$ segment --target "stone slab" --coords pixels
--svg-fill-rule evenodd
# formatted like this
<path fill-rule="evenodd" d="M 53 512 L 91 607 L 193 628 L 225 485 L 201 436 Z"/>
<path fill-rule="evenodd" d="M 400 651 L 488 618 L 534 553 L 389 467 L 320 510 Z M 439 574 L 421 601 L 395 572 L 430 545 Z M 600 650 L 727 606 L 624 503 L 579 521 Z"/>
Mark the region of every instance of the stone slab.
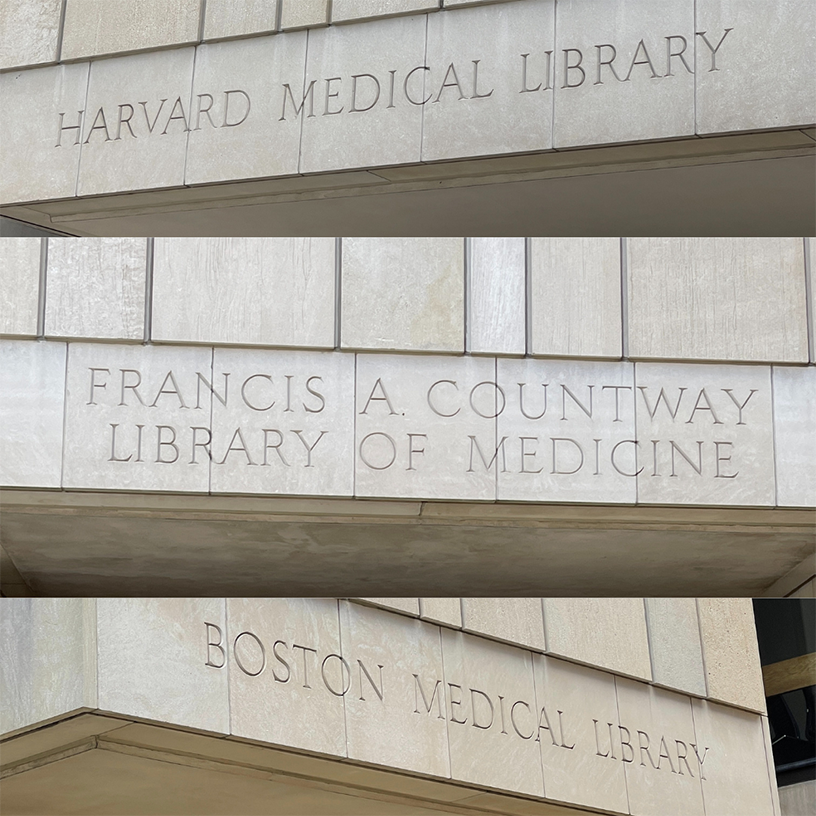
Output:
<path fill-rule="evenodd" d="M 656 683 L 699 696 L 706 696 L 706 686 L 699 624 L 695 598 L 646 598 L 645 602 L 653 678 Z"/>
<path fill-rule="evenodd" d="M 160 341 L 333 348 L 334 342 L 335 241 L 331 238 L 158 238 L 155 243 L 153 283 L 153 338 Z"/>
<path fill-rule="evenodd" d="M 354 469 L 354 407 L 348 393 L 354 378 L 354 356 L 332 353 L 216 348 L 213 361 L 214 383 L 217 390 L 212 409 L 212 492 L 353 496 Z"/>
<path fill-rule="evenodd" d="M 61 486 L 63 435 L 63 418 L 65 398 L 66 345 L 62 343 L 46 343 L 27 340 L 2 340 L 0 344 L 0 426 L 3 430 L 0 440 L 0 484 L 18 487 L 33 486 L 57 488 Z"/>
<path fill-rule="evenodd" d="M 501 3 L 429 16 L 426 58 L 425 98 L 422 138 L 422 160 L 429 161 L 462 157 L 546 150 L 552 148 L 552 85 L 548 76 L 549 58 L 543 50 L 554 37 L 555 3 L 538 0 L 519 0 L 511 4 Z"/>
<path fill-rule="evenodd" d="M 60 17 L 62 6 L 62 0 L 35 0 L 29 3 L 5 2 L 0 7 L 0 69 L 19 67 L 55 61 L 58 54 Z"/>
<path fill-rule="evenodd" d="M 324 25 L 328 24 L 328 0 L 279 0 L 283 3 L 281 15 L 281 29 L 283 30 Z"/>
<path fill-rule="evenodd" d="M 36 337 L 38 329 L 39 283 L 41 248 L 42 239 L 34 238 L 4 238 L 0 243 L 0 334 L 24 337 Z"/>
<path fill-rule="evenodd" d="M 810 366 L 805 368 L 773 366 L 772 370 L 773 390 L 773 414 L 777 496 L 776 503 L 781 506 L 816 507 L 816 367 Z"/>
<path fill-rule="evenodd" d="M 48 262 L 46 290 L 45 333 L 48 337 L 141 340 L 144 336 L 145 314 L 146 242 L 144 238 L 50 238 L 48 245 Z"/>
<path fill-rule="evenodd" d="M 546 648 L 544 635 L 542 605 L 539 598 L 462 598 L 463 626 L 465 631 L 494 638 L 543 652 Z"/>
<path fill-rule="evenodd" d="M 457 598 L 420 598 L 420 616 L 424 619 L 433 622 L 458 628 L 462 626 L 461 600 Z"/>
<path fill-rule="evenodd" d="M 471 357 L 459 358 L 383 355 L 358 355 L 356 377 L 355 496 L 375 497 L 495 500 L 497 463 L 494 420 L 495 366 L 492 359 Z"/>
<path fill-rule="evenodd" d="M 277 28 L 278 7 L 280 0 L 220 0 L 208 0 L 205 9 L 204 40 L 242 36 L 273 31 Z"/>
<path fill-rule="evenodd" d="M 66 421 L 64 487 L 97 489 L 194 491 L 205 492 L 209 489 L 209 461 L 203 447 L 211 428 L 211 392 L 206 383 L 212 383 L 212 350 L 204 347 L 172 347 L 71 343 L 69 355 L 66 396 Z"/>
<path fill-rule="evenodd" d="M 368 602 L 376 606 L 384 608 L 390 611 L 401 612 L 416 617 L 420 616 L 420 598 L 361 598 L 360 600 Z"/>
<path fill-rule="evenodd" d="M 773 437 L 769 367 L 638 363 L 635 367 L 637 424 L 639 445 L 638 501 L 642 503 L 746 505 L 774 505 Z"/>
<path fill-rule="evenodd" d="M 416 13 L 437 10 L 441 4 L 439 0 L 332 0 L 332 23 L 351 22 L 379 17 Z"/>

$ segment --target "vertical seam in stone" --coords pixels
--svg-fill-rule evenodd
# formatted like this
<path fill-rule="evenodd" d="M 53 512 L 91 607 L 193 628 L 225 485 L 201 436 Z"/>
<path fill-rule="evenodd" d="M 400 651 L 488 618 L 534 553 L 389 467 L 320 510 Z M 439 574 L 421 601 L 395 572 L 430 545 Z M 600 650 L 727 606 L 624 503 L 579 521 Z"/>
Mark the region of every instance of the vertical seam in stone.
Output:
<path fill-rule="evenodd" d="M 615 694 L 615 700 L 617 716 L 619 727 L 621 723 L 620 710 L 618 695 L 618 689 L 617 684 L 618 676 L 613 673 L 613 679 Z M 623 775 L 627 805 L 627 812 L 631 813 L 631 805 L 628 790 L 628 781 L 625 764 L 623 770 Z"/>
<path fill-rule="evenodd" d="M 334 346 L 336 350 L 340 350 L 342 337 L 341 327 L 342 315 L 342 238 L 336 236 L 335 241 L 335 279 L 334 340 Z"/>
<path fill-rule="evenodd" d="M 332 23 L 333 11 L 333 0 L 326 0 L 326 24 L 329 25 Z M 282 0 L 288 2 L 297 2 L 297 0 Z"/>
<path fill-rule="evenodd" d="M 693 76 L 693 133 L 696 137 L 698 132 L 697 121 L 697 41 L 696 37 L 697 23 L 697 0 L 693 1 L 693 26 L 692 30 L 693 52 L 693 67 L 694 71 Z"/>
<path fill-rule="evenodd" d="M 353 378 L 353 393 L 352 397 L 353 411 L 353 444 L 354 446 L 352 460 L 352 497 L 356 497 L 356 467 L 358 446 L 357 437 L 357 399 L 358 377 L 357 363 L 358 361 L 358 353 L 353 354 L 354 365 Z"/>
<path fill-rule="evenodd" d="M 94 674 L 95 702 L 95 709 L 100 709 L 99 692 L 99 641 L 98 618 L 98 608 L 99 598 L 92 598 L 92 605 L 93 632 L 95 657 Z"/>
<path fill-rule="evenodd" d="M 420 113 L 420 127 L 419 150 L 419 162 L 423 163 L 424 143 L 424 125 L 426 105 L 422 105 Z M 427 65 L 428 45 L 429 13 L 424 15 L 425 19 L 424 44 L 422 63 L 423 67 Z M 422 71 L 422 76 L 423 86 L 421 99 L 425 98 L 425 91 L 428 71 Z"/>
<path fill-rule="evenodd" d="M 200 5 L 199 14 L 198 39 L 199 43 L 203 41 L 204 35 L 206 12 L 207 0 L 201 0 Z"/>
<path fill-rule="evenodd" d="M 62 49 L 64 34 L 65 18 L 66 14 L 67 0 L 62 0 L 58 24 L 57 39 L 56 60 L 59 64 L 62 58 Z"/>
<path fill-rule="evenodd" d="M 813 306 L 814 302 L 813 293 L 813 281 L 812 264 L 813 258 L 811 257 L 810 246 L 808 238 L 803 237 L 805 277 L 806 320 L 808 347 L 808 358 L 811 363 L 816 362 L 816 333 L 814 328 L 816 323 L 816 315 L 813 314 Z"/>
<path fill-rule="evenodd" d="M 539 714 L 539 723 L 541 709 L 539 706 L 537 696 L 537 689 L 535 667 L 535 656 L 531 649 L 526 649 L 530 659 L 531 676 L 533 685 L 533 693 L 535 708 L 534 710 Z M 542 796 L 546 797 L 546 781 L 544 771 L 544 754 L 541 740 L 539 738 L 539 765 L 541 774 L 542 790 Z M 540 736 L 540 729 L 537 735 Z"/>
<path fill-rule="evenodd" d="M 210 437 L 210 448 L 208 454 L 208 495 L 212 495 L 212 467 L 213 463 L 212 450 L 212 443 L 214 427 L 214 404 L 213 393 L 211 390 L 210 395 L 209 429 Z M 214 363 L 214 357 L 215 347 L 211 346 L 211 375 L 210 382 L 215 384 Z M 225 400 L 226 398 L 226 390 L 225 392 Z"/>
<path fill-rule="evenodd" d="M 280 32 L 282 23 L 282 12 L 283 4 L 284 0 L 277 0 L 274 27 L 274 32 Z"/>
<path fill-rule="evenodd" d="M 705 688 L 705 696 L 707 700 L 709 696 L 709 678 L 707 666 L 705 640 L 703 634 L 701 618 L 699 606 L 699 598 L 695 598 L 695 607 L 697 615 L 698 629 L 701 651 L 701 658 L 703 670 L 703 676 Z"/>
<path fill-rule="evenodd" d="M 648 603 L 646 598 L 643 598 L 644 613 L 646 626 L 647 643 L 649 654 L 651 677 L 652 683 L 657 682 L 652 643 L 651 630 L 651 626 Z"/>
<path fill-rule="evenodd" d="M 187 180 L 186 175 L 191 135 L 192 130 L 190 126 L 192 119 L 192 108 L 195 85 L 196 67 L 198 51 L 200 46 L 194 46 L 193 62 L 191 72 L 191 81 L 188 108 L 189 116 L 189 120 L 187 124 L 187 131 L 185 143 L 185 148 L 182 177 L 182 186 L 187 187 Z"/>
<path fill-rule="evenodd" d="M 302 85 L 303 91 L 303 101 L 300 116 L 300 124 L 299 135 L 298 152 L 297 173 L 302 176 L 303 143 L 306 113 L 305 105 L 306 93 L 306 83 L 308 74 L 309 46 L 311 35 L 311 29 L 306 29 L 305 34 L 303 77 Z"/>
<path fill-rule="evenodd" d="M 342 617 L 340 607 L 342 599 L 335 599 L 338 630 L 339 653 L 343 658 L 343 634 Z M 347 716 L 346 695 L 342 695 L 343 710 L 344 736 L 344 754 L 347 759 L 349 756 L 348 728 L 347 721 Z M 342 668 L 341 670 L 341 679 L 342 677 Z"/>
<path fill-rule="evenodd" d="M 465 236 L 464 240 L 464 293 L 463 302 L 464 344 L 463 348 L 466 355 L 471 353 L 470 320 L 471 322 L 471 290 L 472 290 L 470 278 L 471 274 L 471 238 Z"/>
<path fill-rule="evenodd" d="M 498 431 L 499 420 L 498 415 L 498 358 L 493 356 L 494 375 L 493 379 L 496 386 L 494 389 L 494 416 L 493 420 L 494 424 L 494 448 L 497 452 L 499 446 Z M 496 460 L 496 465 L 494 483 L 494 491 L 493 502 L 499 502 L 499 475 L 500 471 L 499 467 L 498 454 Z"/>
<path fill-rule="evenodd" d="M 637 372 L 638 364 L 630 361 L 626 364 L 631 365 L 633 380 L 633 404 L 634 426 L 635 450 L 635 505 L 637 506 L 639 502 L 639 489 L 640 475 L 638 471 L 640 470 L 640 464 L 638 458 L 638 444 L 640 440 L 638 420 L 637 403 Z"/>
<path fill-rule="evenodd" d="M 692 698 L 689 698 L 688 701 L 691 708 L 692 721 L 695 743 L 695 745 L 699 745 L 699 739 L 696 730 L 696 722 L 694 714 L 694 706 Z M 699 779 L 702 803 L 703 807 L 703 813 L 707 815 L 707 811 L 705 803 L 705 796 L 702 776 Z"/>
<path fill-rule="evenodd" d="M 442 630 L 441 626 L 436 625 L 438 635 L 442 673 L 443 693 L 442 702 L 443 706 L 447 709 L 447 694 L 445 690 L 447 687 L 445 665 L 445 656 L 443 643 Z M 451 747 L 450 742 L 450 726 L 449 719 L 445 716 L 445 732 L 448 761 L 448 778 L 453 779 Z M 464 611 L 462 607 L 461 611 L 462 617 L 462 625 L 464 625 Z M 463 601 L 460 597 L 460 608 L 462 605 Z"/>
<path fill-rule="evenodd" d="M 81 170 L 81 164 L 83 148 L 84 120 L 85 121 L 89 99 L 90 82 L 93 64 L 93 60 L 87 63 L 88 69 L 86 80 L 86 90 L 83 107 L 79 121 L 80 128 L 79 133 L 79 145 L 80 149 L 77 163 L 77 167 L 75 180 L 74 193 L 75 198 L 79 196 L 79 182 Z"/>
<path fill-rule="evenodd" d="M 551 56 L 551 60 L 547 67 L 552 70 L 552 91 L 551 114 L 551 136 L 550 140 L 552 149 L 556 149 L 555 141 L 556 129 L 556 75 L 557 35 L 558 0 L 553 0 L 553 52 Z M 550 76 L 548 76 L 546 81 L 549 85 Z"/>
<path fill-rule="evenodd" d="M 528 237 L 524 239 L 525 241 L 525 352 L 525 356 L 531 356 L 533 351 L 532 336 L 533 327 L 532 326 L 533 313 L 532 294 L 532 238 Z"/>
<path fill-rule="evenodd" d="M 143 343 L 146 345 L 152 343 L 152 322 L 153 312 L 152 308 L 153 294 L 154 254 L 154 246 L 155 238 L 146 238 L 145 290 Z"/>
<path fill-rule="evenodd" d="M 772 449 L 773 449 L 772 466 L 774 477 L 774 506 L 779 506 L 777 464 L 778 460 L 776 430 L 774 382 L 774 373 L 776 366 L 771 365 L 769 373 L 771 413 Z"/>
<path fill-rule="evenodd" d="M 628 321 L 629 317 L 628 288 L 628 259 L 626 238 L 620 237 L 620 270 L 621 292 L 621 357 L 626 360 L 629 356 L 629 330 Z"/>
<path fill-rule="evenodd" d="M 227 682 L 227 710 L 228 714 L 227 723 L 227 730 L 228 736 L 232 734 L 231 696 L 230 670 L 229 651 L 229 627 L 228 604 L 228 598 L 223 599 L 224 611 L 224 646 L 225 652 L 224 665 L 226 670 Z"/>
<path fill-rule="evenodd" d="M 46 305 L 47 279 L 48 238 L 40 238 L 40 251 L 38 285 L 37 320 L 36 333 L 38 340 L 45 340 L 45 327 Z"/>
<path fill-rule="evenodd" d="M 64 475 L 67 421 L 68 401 L 68 367 L 70 348 L 70 343 L 65 342 L 65 360 L 64 375 L 63 398 L 62 438 L 60 470 L 60 489 L 64 489 Z"/>
<path fill-rule="evenodd" d="M 549 639 L 547 631 L 546 617 L 545 606 L 546 598 L 540 598 L 541 613 L 542 619 L 542 625 L 544 640 L 544 654 L 548 653 L 549 649 Z"/>
<path fill-rule="evenodd" d="M 768 751 L 768 747 L 770 740 L 770 729 L 768 716 L 760 714 L 760 728 L 762 732 L 762 739 L 768 777 L 769 791 L 771 797 L 772 809 L 774 816 L 779 816 L 780 811 L 777 807 L 778 801 L 778 787 L 776 783 L 775 773 L 772 774 L 772 768 L 775 772 L 775 765 L 772 754 L 769 758 Z M 775 798 L 774 793 L 775 787 L 777 788 Z M 766 728 L 767 730 L 767 740 L 766 737 Z"/>

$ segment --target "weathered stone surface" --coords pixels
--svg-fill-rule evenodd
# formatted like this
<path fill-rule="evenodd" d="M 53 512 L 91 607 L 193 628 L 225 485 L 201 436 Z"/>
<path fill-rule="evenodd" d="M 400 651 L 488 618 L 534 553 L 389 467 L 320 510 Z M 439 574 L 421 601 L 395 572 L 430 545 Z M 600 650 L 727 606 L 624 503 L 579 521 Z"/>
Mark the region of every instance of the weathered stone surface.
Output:
<path fill-rule="evenodd" d="M 462 598 L 463 630 L 529 647 L 539 651 L 546 651 L 541 600 L 537 598 Z"/>
<path fill-rule="evenodd" d="M 816 368 L 810 366 L 805 368 L 773 366 L 772 370 L 773 390 L 773 415 L 777 498 L 777 505 L 816 507 Z"/>
<path fill-rule="evenodd" d="M 328 0 L 279 0 L 283 3 L 281 17 L 281 30 L 324 25 L 328 23 Z"/>
<path fill-rule="evenodd" d="M 458 628 L 462 626 L 461 600 L 457 598 L 420 598 L 420 616 L 426 620 Z"/>
<path fill-rule="evenodd" d="M 419 616 L 420 604 L 420 598 L 361 598 L 360 600 L 366 601 L 375 605 L 392 611 L 403 612 L 415 617 Z"/>
<path fill-rule="evenodd" d="M 36 0 L 27 3 L 5 2 L 0 5 L 0 69 L 50 62 L 57 60 L 60 17 L 62 0 Z"/>
<path fill-rule="evenodd" d="M 4 238 L 0 243 L 0 334 L 26 337 L 33 337 L 37 334 L 41 245 L 42 238 Z"/>
<path fill-rule="evenodd" d="M 339 23 L 385 16 L 389 16 L 437 10 L 440 5 L 440 0 L 332 0 L 332 22 Z"/>
<path fill-rule="evenodd" d="M 46 298 L 45 335 L 50 337 L 139 340 L 144 337 L 145 307 L 146 245 L 144 238 L 50 238 L 48 245 L 48 260 Z"/>
<path fill-rule="evenodd" d="M 219 0 L 208 0 L 205 9 L 204 40 L 232 37 L 239 37 L 243 35 L 274 31 L 276 27 L 279 0 Z"/>

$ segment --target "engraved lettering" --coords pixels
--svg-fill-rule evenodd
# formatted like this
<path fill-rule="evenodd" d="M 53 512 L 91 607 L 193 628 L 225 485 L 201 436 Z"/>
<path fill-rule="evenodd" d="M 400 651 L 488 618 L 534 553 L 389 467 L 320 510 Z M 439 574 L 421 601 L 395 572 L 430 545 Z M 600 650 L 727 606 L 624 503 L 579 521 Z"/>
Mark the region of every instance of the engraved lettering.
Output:
<path fill-rule="evenodd" d="M 255 634 L 245 631 L 238 634 L 233 643 L 233 654 L 236 662 L 241 671 L 250 676 L 259 676 L 266 666 L 266 655 L 264 646 L 258 637 Z M 239 640 L 244 637 L 250 638 L 255 643 L 260 651 L 260 666 L 253 672 L 245 666 L 239 652 Z"/>
<path fill-rule="evenodd" d="M 435 698 L 437 699 L 438 711 L 437 719 L 445 719 L 442 709 L 442 694 L 436 695 L 442 683 L 442 680 L 437 679 L 432 692 L 430 702 L 427 698 L 419 677 L 417 674 L 413 674 L 415 681 L 415 713 L 419 714 L 419 697 L 421 696 L 426 713 L 429 715 Z"/>
<path fill-rule="evenodd" d="M 379 80 L 374 75 L 367 73 L 352 75 L 352 100 L 351 107 L 349 112 L 365 112 L 372 109 L 376 105 L 379 100 L 381 91 Z M 357 93 L 358 87 L 358 79 L 367 78 L 373 81 L 376 87 L 376 91 L 373 100 L 367 105 L 363 107 L 358 107 Z"/>
<path fill-rule="evenodd" d="M 245 122 L 249 115 L 251 108 L 251 101 L 249 96 L 245 91 L 236 89 L 237 90 L 229 90 L 224 92 L 224 112 L 223 121 L 221 127 L 229 128 L 236 127 Z M 229 113 L 232 96 L 240 95 L 245 102 L 245 109 L 236 121 L 230 121 Z"/>
<path fill-rule="evenodd" d="M 223 644 L 223 632 L 219 626 L 211 623 L 205 622 L 207 645 L 207 658 L 205 665 L 219 669 L 224 667 L 226 660 L 226 653 Z M 220 662 L 213 662 L 213 649 L 217 649 L 220 653 Z M 217 633 L 217 640 L 213 639 L 213 633 Z"/>
<path fill-rule="evenodd" d="M 397 454 L 397 447 L 395 441 L 390 435 L 380 432 L 374 432 L 367 435 L 360 441 L 359 452 L 360 457 L 367 467 L 373 470 L 386 470 L 394 464 Z M 368 441 L 376 438 L 379 438 L 383 440 L 387 440 L 387 447 L 390 447 L 390 453 L 386 453 L 383 457 L 383 448 L 382 444 L 376 442 L 372 443 Z M 375 452 L 379 459 L 376 465 L 371 458 Z M 367 447 L 365 443 L 369 443 Z"/>
<path fill-rule="evenodd" d="M 709 68 L 709 72 L 719 71 L 716 62 L 716 55 L 726 38 L 729 32 L 733 30 L 733 28 L 726 28 L 722 36 L 716 46 L 712 46 L 706 36 L 707 32 L 696 32 L 697 36 L 701 38 L 706 46 L 708 47 L 711 53 L 711 67 Z"/>

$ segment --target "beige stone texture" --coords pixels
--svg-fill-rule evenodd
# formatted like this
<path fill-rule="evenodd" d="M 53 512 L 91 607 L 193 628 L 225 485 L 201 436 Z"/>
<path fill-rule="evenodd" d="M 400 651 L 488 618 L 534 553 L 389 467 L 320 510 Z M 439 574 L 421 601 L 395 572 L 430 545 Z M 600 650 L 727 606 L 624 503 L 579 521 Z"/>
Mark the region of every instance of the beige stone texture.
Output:
<path fill-rule="evenodd" d="M 5 112 L 0 119 L 0 143 L 5 154 L 13 156 L 15 161 L 5 162 L 0 177 L 0 204 L 24 202 L 55 198 L 67 198 L 75 195 L 80 152 L 81 133 L 79 129 L 85 109 L 89 64 L 73 64 L 0 74 L 0 97 Z"/>
<path fill-rule="evenodd" d="M 462 598 L 463 629 L 474 634 L 484 635 L 543 652 L 546 648 L 544 635 L 541 599 L 535 598 Z"/>
<path fill-rule="evenodd" d="M 362 25 L 336 26 L 310 31 L 305 81 L 302 88 L 300 73 L 290 79 L 293 100 L 304 108 L 299 172 L 304 173 L 420 162 L 421 155 L 422 100 L 426 72 L 415 69 L 424 65 L 426 19 L 421 15 L 375 21 Z M 292 105 L 287 105 L 286 120 L 296 117 Z M 392 80 L 394 84 L 393 102 L 391 94 Z"/>
<path fill-rule="evenodd" d="M 374 605 L 393 611 L 405 613 L 415 617 L 419 616 L 420 612 L 420 598 L 361 598 L 360 600 L 365 601 Z"/>
<path fill-rule="evenodd" d="M 772 782 L 768 774 L 761 716 L 707 701 L 692 699 L 697 751 L 704 758 L 702 784 L 706 813 L 721 816 L 771 816 L 773 809 Z"/>
<path fill-rule="evenodd" d="M 612 238 L 532 238 L 531 243 L 531 324 L 532 353 L 536 355 L 617 358 L 621 357 L 621 285 L 619 240 Z"/>
<path fill-rule="evenodd" d="M 59 29 L 62 0 L 37 0 L 25 3 L 7 0 L 0 4 L 0 69 L 19 67 L 57 61 Z"/>
<path fill-rule="evenodd" d="M 410 356 L 358 354 L 356 375 L 355 496 L 362 497 L 494 500 L 496 495 L 496 475 L 502 455 L 496 455 L 494 382 L 495 364 L 493 359 L 474 357 Z"/>
<path fill-rule="evenodd" d="M 610 674 L 539 655 L 533 655 L 539 724 L 537 738 L 540 748 L 544 774 L 544 793 L 547 798 L 591 808 L 596 807 L 615 812 L 628 813 L 627 794 L 620 745 L 619 718 L 616 697 L 615 678 Z"/>
<path fill-rule="evenodd" d="M 752 603 L 750 599 L 730 598 L 698 598 L 697 602 L 708 695 L 710 699 L 762 712 L 766 710 L 765 699 Z"/>
<path fill-rule="evenodd" d="M 816 367 L 810 366 L 805 368 L 773 366 L 772 370 L 773 392 L 773 415 L 776 474 L 777 504 L 783 506 L 816 507 Z"/>
<path fill-rule="evenodd" d="M 433 622 L 457 628 L 462 627 L 462 621 L 461 600 L 458 598 L 420 598 L 420 616 L 424 619 Z"/>
<path fill-rule="evenodd" d="M 439 0 L 332 0 L 332 22 L 336 23 L 360 20 L 386 16 L 391 16 L 437 10 L 441 4 Z"/>
<path fill-rule="evenodd" d="M 33 337 L 37 334 L 41 245 L 43 239 L 33 238 L 4 238 L 0 243 L 0 334 L 24 337 Z"/>
<path fill-rule="evenodd" d="M 279 0 L 229 0 L 207 0 L 205 8 L 204 40 L 232 37 L 238 37 L 251 34 L 274 31 L 276 28 Z"/>
<path fill-rule="evenodd" d="M 525 240 L 521 238 L 469 238 L 468 314 L 468 351 L 487 354 L 524 354 L 526 349 L 526 307 Z"/>
<path fill-rule="evenodd" d="M 540 753 L 535 737 L 538 714 L 533 675 L 532 654 L 528 651 L 443 628 L 441 631 L 448 734 L 452 779 L 537 796 L 544 794 Z"/>
<path fill-rule="evenodd" d="M 816 271 L 813 270 L 816 266 L 816 238 L 805 238 L 806 270 L 806 274 L 810 284 L 810 301 L 808 304 L 811 345 L 810 352 L 810 363 L 816 363 Z"/>
<path fill-rule="evenodd" d="M 555 3 L 544 0 L 519 0 L 511 4 L 501 3 L 429 16 L 426 63 L 429 69 L 425 79 L 422 160 L 429 161 L 452 158 L 546 150 L 552 147 L 552 85 L 547 76 L 548 58 L 544 52 L 554 35 Z M 527 73 L 527 87 L 538 89 L 528 93 L 519 93 L 524 69 Z"/>
<path fill-rule="evenodd" d="M 146 245 L 145 238 L 50 238 L 48 245 L 48 256 L 46 296 L 45 334 L 49 337 L 138 340 L 144 338 L 145 308 Z"/>
<path fill-rule="evenodd" d="M 816 781 L 811 780 L 785 786 L 779 789 L 779 797 L 782 816 L 810 816 L 816 809 Z"/>
<path fill-rule="evenodd" d="M 172 3 L 159 0 L 66 0 L 65 17 L 61 56 L 65 60 L 74 60 L 92 56 L 190 43 L 198 40 L 200 0 L 176 0 Z"/>
<path fill-rule="evenodd" d="M 3 701 L 0 711 L 0 733 L 12 732 L 77 710 L 96 707 L 96 638 L 93 599 L 3 598 L 0 619 L 0 697 Z M 3 763 L 9 761 L 3 748 Z"/>
<path fill-rule="evenodd" d="M 544 622 L 548 653 L 631 677 L 652 680 L 647 631 L 643 600 L 639 598 L 544 598 Z"/>
<path fill-rule="evenodd" d="M 765 745 L 765 753 L 768 776 L 771 781 L 771 794 L 773 810 L 773 816 L 781 816 L 782 812 L 781 810 L 779 790 L 776 783 L 776 774 L 770 730 L 768 717 L 764 714 L 761 718 L 762 728 Z M 816 790 L 816 781 L 814 781 L 813 786 Z"/>
<path fill-rule="evenodd" d="M 346 756 L 343 688 L 357 689 L 357 672 L 346 668 L 336 655 L 341 655 L 340 632 L 337 603 L 334 599 L 253 599 L 227 600 L 230 701 L 230 733 L 236 736 L 327 754 Z M 213 662 L 222 663 L 220 653 L 213 652 Z"/>
<path fill-rule="evenodd" d="M 334 240 L 330 238 L 158 238 L 155 244 L 153 298 L 153 338 L 160 341 L 222 343 L 250 345 L 291 346 L 330 348 L 334 346 L 334 291 L 335 285 Z"/>
<path fill-rule="evenodd" d="M 706 696 L 706 686 L 696 602 L 694 598 L 645 598 L 645 604 L 653 678 L 655 683 L 699 696 Z"/>
<path fill-rule="evenodd" d="M 397 351 L 444 351 L 461 353 L 464 349 L 464 242 L 457 238 L 345 238 L 342 247 L 342 323 L 341 346 L 348 349 L 375 349 Z"/>
<path fill-rule="evenodd" d="M 283 3 L 281 15 L 281 30 L 325 25 L 328 23 L 328 0 L 278 0 Z"/>
<path fill-rule="evenodd" d="M 192 117 L 191 93 L 195 48 L 182 48 L 92 62 L 83 127 L 82 147 L 77 195 L 83 196 L 104 193 L 181 186 L 184 180 L 185 156 Z"/>
<path fill-rule="evenodd" d="M 343 653 L 351 666 L 352 688 L 345 698 L 348 758 L 435 776 L 448 777 L 450 773 L 444 710 L 446 689 L 438 627 L 425 622 L 348 602 L 340 601 L 340 625 Z M 428 697 L 429 707 L 423 704 L 422 693 L 436 697 Z"/>
<path fill-rule="evenodd" d="M 61 486 L 66 357 L 66 345 L 62 343 L 45 343 L 28 340 L 1 340 L 0 345 L 0 454 L 0 484 L 8 486 L 57 488 Z"/>
<path fill-rule="evenodd" d="M 499 384 L 507 407 L 498 417 L 497 440 L 505 440 L 506 459 L 498 474 L 498 495 L 500 499 L 531 501 L 580 501 L 634 503 L 636 499 L 636 453 L 633 367 L 631 363 L 617 363 L 563 360 L 500 359 L 497 364 Z"/>
<path fill-rule="evenodd" d="M 666 816 L 703 816 L 705 812 L 700 777 L 700 766 L 693 753 L 696 739 L 690 698 L 685 696 L 622 678 L 615 678 L 620 724 L 628 729 L 631 735 L 632 761 L 624 762 L 630 811 L 633 816 L 651 816 L 656 813 Z"/>
<path fill-rule="evenodd" d="M 803 246 L 799 238 L 634 238 L 627 240 L 629 316 L 629 351 L 633 358 L 677 358 L 691 360 L 806 362 L 808 357 Z"/>
<path fill-rule="evenodd" d="M 206 492 L 209 488 L 209 462 L 203 448 L 210 426 L 212 394 L 205 383 L 212 382 L 212 350 L 205 347 L 174 347 L 72 343 L 69 350 L 66 403 L 63 487 L 109 490 L 187 491 Z"/>
<path fill-rule="evenodd" d="M 816 7 L 808 0 L 780 0 L 770 6 L 762 0 L 742 0 L 738 3 L 727 0 L 699 0 L 696 4 L 696 32 L 704 32 L 709 44 L 698 33 L 696 47 L 696 102 L 697 132 L 701 134 L 813 124 L 816 120 L 816 96 L 813 91 L 812 53 L 816 45 Z"/>
<path fill-rule="evenodd" d="M 226 602 L 222 599 L 169 599 L 97 598 L 98 706 L 101 710 L 221 733 L 229 733 L 228 672 L 208 665 L 208 622 L 226 632 Z"/>
<path fill-rule="evenodd" d="M 215 492 L 345 496 L 354 495 L 354 405 L 350 394 L 354 378 L 354 356 L 335 353 L 274 350 L 215 348 L 213 361 L 214 383 L 218 397 L 212 401 L 211 491 Z"/>
<path fill-rule="evenodd" d="M 694 134 L 694 7 L 692 2 L 633 0 L 560 0 L 556 12 L 554 145 L 559 147 L 684 136 Z M 685 52 L 682 57 L 669 58 L 668 36 L 678 38 L 672 42 L 673 53 Z"/>
<path fill-rule="evenodd" d="M 204 44 L 197 49 L 185 178 L 187 184 L 240 180 L 261 177 L 294 175 L 298 170 L 301 121 L 291 113 L 281 122 L 282 105 L 286 102 L 284 83 L 300 83 L 306 55 L 306 33 L 290 33 L 283 36 L 268 36 L 229 42 Z"/>
<path fill-rule="evenodd" d="M 647 363 L 637 363 L 635 367 L 637 430 L 639 449 L 638 501 L 642 503 L 769 506 L 774 504 L 773 437 L 769 367 Z"/>

